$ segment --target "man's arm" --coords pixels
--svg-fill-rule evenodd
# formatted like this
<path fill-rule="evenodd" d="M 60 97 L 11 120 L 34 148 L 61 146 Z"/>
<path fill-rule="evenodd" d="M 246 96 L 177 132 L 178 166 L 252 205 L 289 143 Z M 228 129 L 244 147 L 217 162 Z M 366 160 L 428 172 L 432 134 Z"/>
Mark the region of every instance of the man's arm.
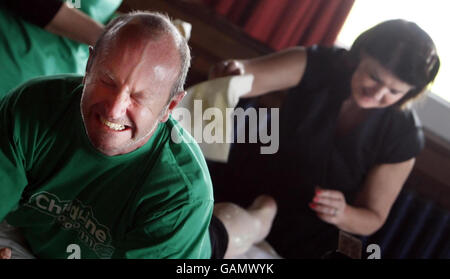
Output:
<path fill-rule="evenodd" d="M 14 96 L 16 95 L 11 94 L 0 100 L 0 184 L 0 224 L 4 219 L 13 209 L 18 203 L 21 197 L 23 190 L 27 184 L 27 181 L 23 164 L 23 157 L 21 153 L 21 149 L 14 140 L 14 124 L 12 103 L 15 103 Z M 10 259 L 12 252 L 10 248 L 0 247 L 0 259 Z"/>
<path fill-rule="evenodd" d="M 12 92 L 0 100 L 0 187 L 0 222 L 16 207 L 28 182 L 26 175 L 25 165 L 26 161 L 23 153 L 23 149 L 18 139 L 19 127 L 20 123 L 17 119 L 21 117 L 21 110 L 17 107 L 19 102 L 21 92 L 24 90 L 24 87 L 19 87 L 16 91 Z"/>

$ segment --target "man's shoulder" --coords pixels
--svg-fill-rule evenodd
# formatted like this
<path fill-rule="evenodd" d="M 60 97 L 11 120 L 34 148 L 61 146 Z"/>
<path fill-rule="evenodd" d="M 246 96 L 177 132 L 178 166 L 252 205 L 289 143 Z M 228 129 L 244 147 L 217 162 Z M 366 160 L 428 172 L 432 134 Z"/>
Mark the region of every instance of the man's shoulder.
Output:
<path fill-rule="evenodd" d="M 148 214 L 151 213 L 152 218 L 168 212 L 188 212 L 200 210 L 206 210 L 205 212 L 212 210 L 214 200 L 211 180 L 208 169 L 197 143 L 183 141 L 179 143 L 173 140 L 171 134 L 183 138 L 188 138 L 190 135 L 184 135 L 185 131 L 180 128 L 178 123 L 174 120 L 170 118 L 167 122 L 163 123 L 163 128 L 158 136 L 160 138 L 160 142 L 156 148 L 159 149 L 157 156 L 153 157 L 150 170 L 146 174 L 146 178 L 145 182 L 137 194 L 138 204 L 137 216 L 148 218 Z"/>
<path fill-rule="evenodd" d="M 82 77 L 77 75 L 58 75 L 54 76 L 37 77 L 26 82 L 17 87 L 5 96 L 3 102 L 6 107 L 14 116 L 15 121 L 20 121 L 22 124 L 27 123 L 36 123 L 40 122 L 49 124 L 51 121 L 56 120 L 63 114 L 68 112 L 69 107 L 74 104 L 75 100 L 79 100 L 80 94 L 75 94 L 81 92 L 81 85 Z"/>
<path fill-rule="evenodd" d="M 212 199 L 212 183 L 206 162 L 202 153 L 198 145 L 189 133 L 182 128 L 177 121 L 170 117 L 168 121 L 164 125 L 168 134 L 162 148 L 162 151 L 151 173 L 163 176 L 168 180 L 178 181 L 179 186 L 184 188 L 193 195 L 199 197 L 198 195 Z"/>
<path fill-rule="evenodd" d="M 68 95 L 69 95 L 77 88 L 81 85 L 83 77 L 79 75 L 73 74 L 60 74 L 62 75 L 43 76 L 34 78 L 20 85 L 11 91 L 9 94 L 18 94 L 22 96 L 34 99 L 49 98 L 63 98 Z"/>
<path fill-rule="evenodd" d="M 199 146 L 195 140 L 190 133 L 183 129 L 179 122 L 174 119 L 170 116 L 168 120 L 165 124 L 168 132 L 167 147 L 166 151 L 170 152 L 176 161 L 183 161 L 186 157 L 190 158 L 188 162 L 192 163 L 197 166 L 201 168 L 206 167 L 207 170 L 205 159 Z"/>
<path fill-rule="evenodd" d="M 60 107 L 64 99 L 69 101 L 75 96 L 74 92 L 81 87 L 82 77 L 78 75 L 67 74 L 63 75 L 47 76 L 34 78 L 18 86 L 7 94 L 4 98 L 8 100 L 12 109 L 18 113 L 22 111 L 27 114 L 37 113 L 42 114 L 46 107 L 50 108 L 50 110 L 54 110 L 56 107 Z"/>

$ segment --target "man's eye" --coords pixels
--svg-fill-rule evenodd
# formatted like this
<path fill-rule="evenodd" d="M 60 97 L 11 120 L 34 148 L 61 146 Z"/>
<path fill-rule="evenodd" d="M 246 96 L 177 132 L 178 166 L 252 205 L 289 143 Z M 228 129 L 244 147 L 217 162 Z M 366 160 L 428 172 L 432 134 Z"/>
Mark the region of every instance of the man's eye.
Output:
<path fill-rule="evenodd" d="M 145 103 L 146 101 L 146 100 L 142 94 L 132 94 L 131 97 L 136 101 L 141 104 Z"/>
<path fill-rule="evenodd" d="M 101 82 L 106 85 L 110 87 L 115 87 L 115 83 L 113 81 L 109 80 L 101 79 Z"/>

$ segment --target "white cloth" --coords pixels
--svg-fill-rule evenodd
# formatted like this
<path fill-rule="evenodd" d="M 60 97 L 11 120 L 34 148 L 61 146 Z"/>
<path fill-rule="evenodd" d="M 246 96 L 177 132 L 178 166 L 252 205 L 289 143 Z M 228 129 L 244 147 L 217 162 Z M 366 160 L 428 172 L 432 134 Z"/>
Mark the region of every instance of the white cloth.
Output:
<path fill-rule="evenodd" d="M 190 38 L 191 34 L 192 26 L 190 23 L 183 21 L 179 19 L 175 19 L 173 22 L 173 23 L 181 34 L 186 40 L 187 42 Z"/>
<path fill-rule="evenodd" d="M 183 128 L 192 134 L 199 145 L 205 157 L 210 160 L 222 162 L 226 162 L 229 154 L 230 144 L 233 140 L 232 135 L 233 128 L 232 113 L 241 96 L 251 91 L 253 80 L 253 75 L 241 75 L 237 76 L 230 76 L 206 81 L 195 85 L 187 89 L 187 94 L 173 112 L 172 115 L 180 123 Z M 209 136 L 206 130 L 207 126 L 213 126 L 217 128 L 213 137 Z M 182 109 L 187 109 L 190 113 L 190 117 L 184 117 Z M 220 138 L 219 142 L 214 139 Z M 215 109 L 213 113 L 210 109 Z"/>

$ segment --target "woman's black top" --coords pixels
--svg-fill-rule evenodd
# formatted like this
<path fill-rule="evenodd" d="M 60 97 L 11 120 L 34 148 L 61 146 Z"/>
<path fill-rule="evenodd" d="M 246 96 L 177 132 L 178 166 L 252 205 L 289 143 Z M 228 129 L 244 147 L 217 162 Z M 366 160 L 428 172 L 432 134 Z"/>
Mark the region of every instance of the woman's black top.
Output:
<path fill-rule="evenodd" d="M 43 28 L 52 20 L 61 7 L 64 1 L 58 0 L 3 0 L 1 6 L 7 9 L 31 23 Z"/>
<path fill-rule="evenodd" d="M 401 110 L 393 107 L 367 110 L 367 116 L 364 121 L 343 136 L 336 136 L 335 131 L 339 112 L 343 101 L 350 96 L 350 83 L 353 70 L 346 62 L 347 50 L 313 46 L 307 50 L 307 64 L 303 78 L 298 85 L 290 89 L 280 111 L 280 147 L 277 153 L 270 155 L 260 155 L 260 144 L 234 144 L 231 151 L 229 161 L 224 168 L 210 163 L 216 201 L 232 201 L 246 207 L 259 194 L 270 194 L 277 200 L 279 210 L 268 240 L 279 254 L 288 258 L 316 258 L 337 247 L 338 229 L 334 226 L 321 221 L 308 206 L 314 195 L 315 186 L 342 191 L 345 195 L 347 202 L 351 204 L 355 195 L 363 184 L 369 170 L 377 164 L 402 162 L 414 157 L 420 152 L 424 144 L 423 134 L 416 116 L 412 110 Z"/>

